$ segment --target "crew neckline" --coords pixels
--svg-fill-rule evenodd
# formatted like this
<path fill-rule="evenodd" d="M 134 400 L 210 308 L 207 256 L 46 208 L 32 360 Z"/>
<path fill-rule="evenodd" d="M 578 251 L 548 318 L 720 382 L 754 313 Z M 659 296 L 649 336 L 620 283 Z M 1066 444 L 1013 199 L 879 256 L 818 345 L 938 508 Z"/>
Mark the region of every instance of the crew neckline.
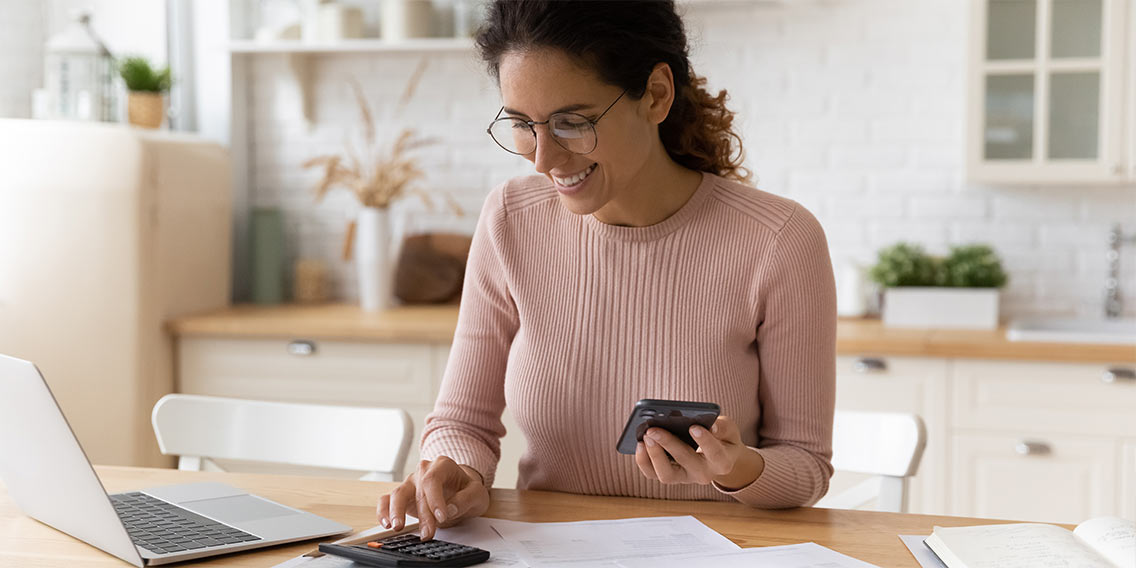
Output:
<path fill-rule="evenodd" d="M 712 192 L 716 176 L 706 172 L 699 172 L 702 177 L 698 187 L 688 200 L 676 211 L 664 220 L 648 226 L 636 227 L 613 225 L 605 223 L 597 219 L 591 213 L 585 216 L 586 223 L 592 231 L 604 237 L 626 241 L 646 241 L 655 240 L 673 232 L 680 227 L 684 225 L 700 211 Z"/>

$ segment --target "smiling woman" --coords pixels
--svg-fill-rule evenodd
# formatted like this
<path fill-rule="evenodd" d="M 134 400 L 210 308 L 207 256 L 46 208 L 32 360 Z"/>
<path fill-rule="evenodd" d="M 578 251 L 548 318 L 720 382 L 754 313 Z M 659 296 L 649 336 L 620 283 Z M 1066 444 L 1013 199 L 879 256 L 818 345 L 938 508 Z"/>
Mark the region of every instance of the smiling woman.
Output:
<path fill-rule="evenodd" d="M 675 499 L 736 500 L 755 507 L 789 507 L 812 504 L 826 492 L 829 480 L 835 380 L 835 291 L 826 240 L 817 220 L 797 203 L 750 187 L 724 91 L 712 97 L 689 66 L 685 30 L 672 1 L 494 1 L 476 43 L 501 91 L 502 107 L 486 130 L 499 147 L 529 159 L 538 175 L 509 180 L 491 193 L 484 206 L 470 252 L 458 326 L 439 397 L 424 429 L 419 469 L 377 506 L 381 523 L 401 527 L 407 513 L 420 517 L 423 536 L 486 511 L 504 429 L 499 417 L 508 404 L 528 444 L 518 472 L 520 488 Z M 643 398 L 717 403 L 724 412 L 710 428 L 690 427 L 697 450 L 662 428 L 649 429 L 631 458 L 614 448 L 627 413 Z"/>

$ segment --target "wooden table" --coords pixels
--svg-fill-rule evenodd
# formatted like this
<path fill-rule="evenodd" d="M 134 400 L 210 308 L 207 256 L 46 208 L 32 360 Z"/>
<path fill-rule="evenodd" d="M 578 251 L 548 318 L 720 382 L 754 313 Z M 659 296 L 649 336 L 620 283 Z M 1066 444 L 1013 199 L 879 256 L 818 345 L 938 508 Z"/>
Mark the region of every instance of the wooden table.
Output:
<path fill-rule="evenodd" d="M 756 510 L 737 503 L 658 500 L 583 496 L 548 492 L 494 490 L 492 506 L 486 516 L 524 521 L 568 521 L 655 516 L 692 515 L 741 546 L 748 547 L 814 542 L 881 567 L 919 567 L 897 536 L 901 534 L 928 534 L 934 526 L 956 526 L 1000 522 L 978 519 L 811 508 L 776 511 Z M 378 498 L 396 484 L 293 476 L 201 472 L 125 467 L 96 467 L 107 490 L 112 493 L 166 484 L 201 481 L 220 481 L 347 524 L 359 531 L 376 525 L 375 506 Z M 124 562 L 22 515 L 0 485 L 0 566 L 25 568 L 91 566 L 129 566 Z M 308 541 L 185 564 L 233 567 L 268 567 L 312 550 L 315 544 Z"/>

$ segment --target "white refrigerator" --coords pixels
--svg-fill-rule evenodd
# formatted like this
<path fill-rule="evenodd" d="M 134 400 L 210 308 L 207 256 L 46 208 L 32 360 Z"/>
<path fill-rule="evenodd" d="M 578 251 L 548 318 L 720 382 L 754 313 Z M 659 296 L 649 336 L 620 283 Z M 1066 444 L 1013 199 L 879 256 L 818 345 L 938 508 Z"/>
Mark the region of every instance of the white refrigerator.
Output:
<path fill-rule="evenodd" d="M 173 460 L 160 456 L 150 425 L 150 410 L 160 396 L 175 391 L 173 343 L 163 324 L 178 315 L 219 308 L 229 303 L 231 274 L 231 181 L 228 151 L 219 145 L 186 135 L 138 130 L 123 125 L 0 119 L 0 353 L 36 362 L 93 463 L 121 465 L 170 465 Z"/>

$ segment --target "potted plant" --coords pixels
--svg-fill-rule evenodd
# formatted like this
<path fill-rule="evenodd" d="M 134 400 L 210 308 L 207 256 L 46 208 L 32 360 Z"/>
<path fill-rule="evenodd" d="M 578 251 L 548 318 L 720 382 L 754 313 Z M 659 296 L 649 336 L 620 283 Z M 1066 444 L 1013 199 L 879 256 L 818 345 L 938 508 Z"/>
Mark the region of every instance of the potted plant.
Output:
<path fill-rule="evenodd" d="M 170 88 L 172 81 L 170 70 L 168 66 L 156 70 L 145 57 L 134 56 L 123 59 L 119 66 L 119 72 L 126 84 L 128 91 L 128 119 L 130 124 L 147 128 L 159 128 L 164 118 L 164 95 Z"/>
<path fill-rule="evenodd" d="M 884 287 L 883 320 L 885 327 L 922 327 L 984 329 L 995 329 L 998 324 L 999 290 L 1008 280 L 997 254 L 988 245 L 976 244 L 951 247 L 949 255 L 944 258 L 928 255 L 920 246 L 908 243 L 899 243 L 879 251 L 877 263 L 869 271 L 871 279 Z"/>

